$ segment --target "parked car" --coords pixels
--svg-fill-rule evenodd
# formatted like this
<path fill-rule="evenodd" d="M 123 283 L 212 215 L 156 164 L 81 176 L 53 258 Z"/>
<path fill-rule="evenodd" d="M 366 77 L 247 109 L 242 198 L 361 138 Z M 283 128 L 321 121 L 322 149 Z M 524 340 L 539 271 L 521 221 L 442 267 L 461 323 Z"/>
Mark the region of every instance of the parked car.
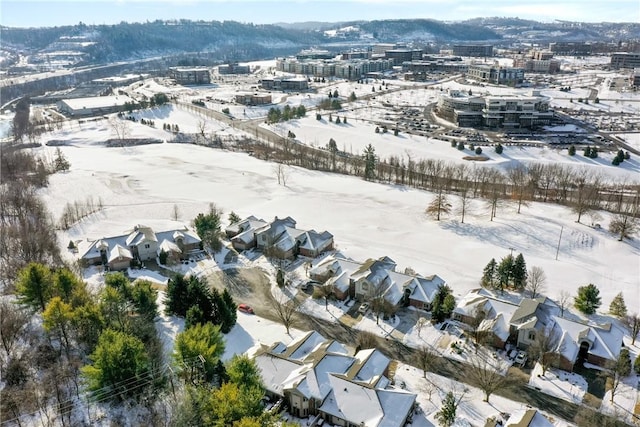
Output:
<path fill-rule="evenodd" d="M 361 304 L 358 310 L 359 313 L 364 314 L 368 311 L 370 307 L 369 303 L 364 302 L 366 303 Z"/>
<path fill-rule="evenodd" d="M 250 314 L 254 314 L 254 310 L 248 305 L 243 303 L 238 305 L 238 310 L 245 313 Z"/>
<path fill-rule="evenodd" d="M 514 362 L 519 365 L 523 367 L 527 360 L 527 355 L 524 351 L 520 351 L 517 355 Z"/>
<path fill-rule="evenodd" d="M 308 281 L 304 283 L 300 286 L 301 291 L 302 290 L 305 291 L 310 288 L 311 288 L 318 283 L 314 281 Z"/>

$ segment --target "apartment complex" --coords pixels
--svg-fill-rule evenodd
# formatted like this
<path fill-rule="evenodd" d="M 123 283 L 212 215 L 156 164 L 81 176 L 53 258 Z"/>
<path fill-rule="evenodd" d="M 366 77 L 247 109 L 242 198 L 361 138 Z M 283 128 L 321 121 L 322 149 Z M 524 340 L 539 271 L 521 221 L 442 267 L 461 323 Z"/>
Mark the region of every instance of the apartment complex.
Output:
<path fill-rule="evenodd" d="M 533 91 L 531 96 L 511 95 L 470 96 L 462 92 L 452 90 L 450 93 L 441 95 L 438 101 L 436 111 L 437 115 L 462 127 L 512 128 L 532 128 L 550 124 L 553 117 L 553 111 L 549 109 L 549 98 L 540 95 L 538 91 Z"/>
<path fill-rule="evenodd" d="M 393 60 L 394 65 L 399 65 L 406 61 L 421 60 L 423 53 L 421 49 L 391 49 L 385 51 L 385 58 Z"/>
<path fill-rule="evenodd" d="M 517 68 L 522 68 L 525 72 L 542 73 L 547 73 L 551 74 L 560 71 L 560 61 L 556 59 L 553 59 L 553 53 L 549 51 L 539 51 L 532 51 L 525 55 L 518 57 L 514 60 L 514 66 Z"/>
<path fill-rule="evenodd" d="M 504 67 L 497 65 L 473 64 L 468 67 L 467 77 L 478 81 L 512 86 L 516 86 L 520 84 L 524 81 L 524 69 L 512 67 Z"/>
<path fill-rule="evenodd" d="M 211 82 L 210 73 L 208 68 L 200 67 L 187 68 L 179 67 L 171 67 L 169 70 L 169 77 L 175 80 L 177 84 L 185 85 L 208 84 Z"/>
<path fill-rule="evenodd" d="M 337 60 L 299 60 L 295 58 L 281 58 L 276 61 L 276 69 L 280 71 L 291 73 L 307 75 L 318 77 L 328 77 L 335 76 L 341 78 L 352 80 L 356 80 L 361 78 L 368 73 L 386 71 L 392 69 L 394 64 L 394 59 L 354 59 L 345 61 Z"/>
<path fill-rule="evenodd" d="M 617 52 L 612 54 L 611 59 L 611 67 L 617 69 L 622 68 L 631 69 L 640 68 L 640 53 Z"/>
<path fill-rule="evenodd" d="M 457 44 L 453 46 L 453 55 L 461 56 L 476 57 L 489 57 L 493 56 L 493 45 L 487 44 Z"/>

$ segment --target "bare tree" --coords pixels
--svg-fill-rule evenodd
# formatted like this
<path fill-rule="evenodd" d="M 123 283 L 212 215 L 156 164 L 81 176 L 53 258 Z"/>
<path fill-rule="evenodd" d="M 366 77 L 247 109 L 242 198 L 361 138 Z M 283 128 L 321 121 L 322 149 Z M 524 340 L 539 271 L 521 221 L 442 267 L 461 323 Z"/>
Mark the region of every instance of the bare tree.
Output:
<path fill-rule="evenodd" d="M 206 122 L 203 120 L 199 120 L 197 124 L 197 135 L 198 139 L 201 139 L 203 143 L 206 141 Z"/>
<path fill-rule="evenodd" d="M 460 198 L 460 204 L 457 211 L 461 216 L 461 223 L 464 223 L 465 216 L 469 211 L 471 207 L 471 190 L 466 187 L 461 189 L 459 194 Z"/>
<path fill-rule="evenodd" d="M 277 317 L 282 323 L 286 330 L 287 335 L 290 333 L 290 327 L 293 325 L 296 312 L 300 305 L 300 301 L 294 297 L 289 299 L 284 293 L 281 293 L 277 296 L 272 295 L 270 299 L 270 305 L 274 310 Z"/>
<path fill-rule="evenodd" d="M 385 311 L 385 295 L 387 288 L 382 281 L 379 283 L 370 285 L 370 290 L 367 298 L 371 305 L 371 309 L 376 313 L 376 324 L 379 324 L 379 320 L 380 314 Z"/>
<path fill-rule="evenodd" d="M 528 178 L 528 168 L 521 164 L 519 164 L 507 170 L 507 176 L 512 185 L 512 197 L 516 199 L 518 204 L 517 213 L 521 213 L 521 205 L 527 205 L 525 200 L 529 197 Z"/>
<path fill-rule="evenodd" d="M 333 295 L 334 290 L 333 287 L 333 283 L 327 281 L 327 283 L 315 285 L 313 290 L 313 294 L 314 298 L 324 298 L 325 305 L 325 309 L 328 309 L 328 300 L 331 295 Z"/>
<path fill-rule="evenodd" d="M 4 350 L 7 359 L 10 358 L 14 344 L 23 333 L 24 328 L 29 324 L 29 316 L 25 310 L 13 302 L 6 300 L 2 300 L 0 303 L 0 341 Z"/>
<path fill-rule="evenodd" d="M 109 120 L 109 123 L 117 138 L 122 141 L 127 138 L 130 132 L 130 125 L 128 120 L 120 118 L 116 116 L 112 116 Z"/>
<path fill-rule="evenodd" d="M 178 221 L 179 218 L 181 213 L 177 204 L 174 204 L 172 210 L 171 214 L 171 218 L 175 221 Z"/>
<path fill-rule="evenodd" d="M 356 352 L 360 350 L 366 349 L 377 348 L 377 336 L 371 332 L 367 331 L 359 331 L 356 340 Z"/>
<path fill-rule="evenodd" d="M 545 288 L 546 279 L 546 275 L 541 267 L 533 266 L 529 271 L 527 275 L 527 281 L 525 289 L 531 293 L 531 298 L 535 299 L 538 294 L 542 292 Z"/>
<path fill-rule="evenodd" d="M 529 347 L 529 352 L 530 356 L 539 362 L 542 368 L 542 373 L 543 377 L 550 366 L 552 366 L 554 362 L 558 360 L 559 356 L 562 352 L 563 348 L 559 345 L 561 337 L 556 333 L 555 333 L 553 328 L 549 328 L 546 330 L 536 331 L 534 340 Z"/>
<path fill-rule="evenodd" d="M 640 213 L 640 190 L 638 190 L 633 200 L 625 204 L 624 205 L 619 213 L 612 218 L 609 226 L 609 230 L 611 233 L 619 235 L 618 241 L 623 241 L 624 238 L 630 239 L 637 233 L 640 227 L 639 226 L 637 217 Z"/>
<path fill-rule="evenodd" d="M 447 196 L 440 190 L 438 194 L 434 197 L 433 201 L 429 204 L 425 211 L 429 215 L 439 221 L 442 214 L 448 214 L 451 210 L 451 205 L 448 200 Z"/>
<path fill-rule="evenodd" d="M 569 307 L 571 300 L 571 295 L 568 291 L 564 290 L 562 290 L 559 295 L 558 304 L 561 310 L 561 317 L 564 317 L 564 311 Z"/>
<path fill-rule="evenodd" d="M 490 396 L 496 391 L 509 385 L 511 380 L 505 374 L 508 367 L 505 361 L 497 360 L 493 360 L 482 355 L 474 355 L 470 360 L 467 371 L 468 377 L 474 385 L 481 389 L 485 395 L 484 402 L 489 402 Z"/>
<path fill-rule="evenodd" d="M 600 373 L 607 379 L 610 386 L 611 396 L 611 402 L 614 403 L 614 398 L 624 377 L 630 375 L 631 371 L 631 360 L 627 349 L 623 348 L 615 361 L 611 360 L 606 363 L 606 369 Z"/>
<path fill-rule="evenodd" d="M 414 354 L 414 361 L 417 367 L 423 371 L 423 378 L 426 378 L 426 372 L 435 369 L 440 361 L 439 355 L 433 351 L 428 346 L 424 345 L 416 350 Z"/>
<path fill-rule="evenodd" d="M 288 173 L 286 167 L 287 166 L 282 163 L 276 163 L 273 167 L 274 175 L 275 173 L 279 186 L 280 184 L 286 187 L 286 183 L 288 178 Z"/>
<path fill-rule="evenodd" d="M 415 326 L 416 331 L 419 338 L 421 337 L 421 333 L 424 328 L 427 324 L 428 322 L 426 318 L 420 316 L 416 321 Z"/>
<path fill-rule="evenodd" d="M 628 315 L 624 318 L 624 322 L 630 333 L 632 340 L 631 345 L 635 345 L 635 341 L 637 337 L 640 332 L 640 317 L 637 313 L 633 313 L 635 314 Z"/>
<path fill-rule="evenodd" d="M 475 354 L 479 353 L 478 352 L 478 347 L 487 339 L 488 335 L 488 331 L 485 329 L 480 327 L 482 323 L 486 318 L 486 314 L 483 309 L 479 306 L 474 309 L 473 316 L 468 324 L 470 329 L 470 332 L 474 340 Z"/>

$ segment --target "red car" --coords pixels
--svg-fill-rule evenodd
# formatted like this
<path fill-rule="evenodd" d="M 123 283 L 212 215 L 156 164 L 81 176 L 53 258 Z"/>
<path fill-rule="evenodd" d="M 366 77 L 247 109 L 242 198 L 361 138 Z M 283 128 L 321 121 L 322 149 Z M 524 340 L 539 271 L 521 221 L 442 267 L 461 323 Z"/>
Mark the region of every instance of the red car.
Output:
<path fill-rule="evenodd" d="M 238 310 L 245 313 L 250 314 L 254 314 L 254 310 L 248 305 L 243 303 L 238 305 Z"/>

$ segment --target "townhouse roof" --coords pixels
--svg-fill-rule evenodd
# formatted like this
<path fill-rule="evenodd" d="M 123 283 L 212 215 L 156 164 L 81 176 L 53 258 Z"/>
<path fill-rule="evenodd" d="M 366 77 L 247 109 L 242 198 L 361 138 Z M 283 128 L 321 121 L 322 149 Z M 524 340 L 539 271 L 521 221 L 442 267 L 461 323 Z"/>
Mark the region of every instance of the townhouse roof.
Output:
<path fill-rule="evenodd" d="M 508 421 L 506 422 L 505 427 L 551 427 L 554 425 L 552 423 L 535 409 L 520 409 L 513 412 Z"/>
<path fill-rule="evenodd" d="M 131 251 L 124 247 L 118 244 L 116 244 L 111 250 L 109 253 L 108 262 L 111 262 L 120 258 L 124 258 L 131 259 L 133 258 Z"/>
<path fill-rule="evenodd" d="M 590 343 L 589 353 L 598 357 L 610 360 L 616 360 L 620 353 L 624 332 L 619 328 L 609 323 L 605 325 L 592 325 L 554 316 L 554 331 L 560 334 L 561 338 L 557 349 L 563 356 L 572 361 L 577 357 L 581 343 L 586 341 Z"/>

